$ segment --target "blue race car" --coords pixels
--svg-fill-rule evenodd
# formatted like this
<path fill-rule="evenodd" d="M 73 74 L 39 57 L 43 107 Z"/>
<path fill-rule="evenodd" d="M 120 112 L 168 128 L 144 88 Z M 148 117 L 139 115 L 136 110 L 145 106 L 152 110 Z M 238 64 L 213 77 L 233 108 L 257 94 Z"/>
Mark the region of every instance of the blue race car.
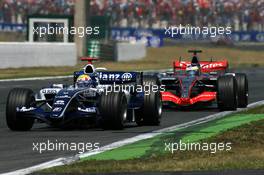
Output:
<path fill-rule="evenodd" d="M 44 122 L 52 126 L 63 128 L 73 127 L 77 124 L 98 124 L 105 129 L 123 129 L 126 122 L 135 122 L 139 125 L 159 125 L 162 113 L 162 107 L 161 96 L 159 90 L 152 92 L 151 88 L 158 85 L 158 78 L 154 76 L 149 76 L 145 75 L 141 72 L 110 72 L 103 68 L 95 68 L 92 63 L 95 59 L 91 58 L 82 58 L 89 63 L 80 71 L 74 73 L 74 81 L 73 85 L 54 84 L 50 86 L 41 89 L 36 93 L 29 89 L 23 88 L 15 88 L 10 91 L 7 99 L 6 110 L 6 120 L 8 127 L 12 130 L 24 131 L 31 129 L 35 121 Z"/>

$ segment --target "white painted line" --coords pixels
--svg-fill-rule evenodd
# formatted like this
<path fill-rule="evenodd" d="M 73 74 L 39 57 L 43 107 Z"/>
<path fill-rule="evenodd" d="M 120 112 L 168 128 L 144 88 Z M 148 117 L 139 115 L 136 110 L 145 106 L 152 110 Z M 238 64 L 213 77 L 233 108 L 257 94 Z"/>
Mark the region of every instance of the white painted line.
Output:
<path fill-rule="evenodd" d="M 247 108 L 238 109 L 237 111 L 227 111 L 218 113 L 211 115 L 195 120 L 185 123 L 165 128 L 148 133 L 142 134 L 129 138 L 119 141 L 115 142 L 100 148 L 99 150 L 94 151 L 90 151 L 86 153 L 80 154 L 78 154 L 72 157 L 68 157 L 60 158 L 53 160 L 37 165 L 31 167 L 18 170 L 7 173 L 1 174 L 4 175 L 20 175 L 29 174 L 33 172 L 42 170 L 48 168 L 69 164 L 70 164 L 79 160 L 82 158 L 84 158 L 104 152 L 110 150 L 118 148 L 138 141 L 155 137 L 156 136 L 166 132 L 169 132 L 189 127 L 208 122 L 213 120 L 222 118 L 228 115 L 248 110 L 259 106 L 264 105 L 264 100 L 263 100 L 261 101 L 260 101 L 249 104 Z"/>
<path fill-rule="evenodd" d="M 9 82 L 16 81 L 14 82 L 23 81 L 31 81 L 42 80 L 57 79 L 72 78 L 73 78 L 73 75 L 68 75 L 66 76 L 54 76 L 38 77 L 23 78 L 9 79 L 0 79 L 0 82 Z M 159 70 L 147 70 L 142 72 L 147 72 L 151 73 L 156 72 L 161 72 L 172 71 L 172 69 L 163 69 Z"/>
<path fill-rule="evenodd" d="M 39 77 L 26 78 L 10 79 L 4 79 L 0 80 L 0 82 L 9 82 L 16 81 L 14 82 L 23 81 L 31 81 L 42 80 L 57 79 L 72 78 L 73 76 L 74 75 L 70 75 L 66 76 L 55 76 Z"/>

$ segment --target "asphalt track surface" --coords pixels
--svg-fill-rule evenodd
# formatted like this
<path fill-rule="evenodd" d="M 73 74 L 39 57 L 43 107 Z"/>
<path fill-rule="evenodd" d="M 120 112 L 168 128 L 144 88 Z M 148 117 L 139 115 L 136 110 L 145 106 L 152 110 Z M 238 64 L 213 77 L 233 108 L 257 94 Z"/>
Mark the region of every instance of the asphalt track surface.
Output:
<path fill-rule="evenodd" d="M 67 131 L 51 128 L 44 124 L 35 124 L 32 130 L 27 132 L 17 132 L 11 131 L 7 128 L 5 118 L 5 104 L 7 95 L 10 89 L 17 87 L 22 87 L 33 88 L 31 89 L 36 90 L 48 84 L 57 83 L 59 82 L 68 84 L 72 83 L 70 79 L 66 79 L 62 80 L 48 80 L 26 81 L 0 82 L 0 158 L 0 173 L 8 172 L 19 169 L 24 168 L 57 158 L 65 156 L 73 156 L 78 152 L 66 151 L 54 151 L 44 152 L 41 154 L 33 150 L 33 143 L 40 142 L 46 142 L 49 140 L 54 142 L 57 140 L 61 142 L 74 143 L 84 142 L 85 143 L 93 143 L 98 142 L 102 146 L 123 139 L 132 137 L 139 134 L 183 123 L 219 112 L 217 109 L 210 109 L 195 111 L 186 111 L 168 110 L 164 111 L 161 126 L 154 127 L 150 126 L 137 127 L 134 125 L 130 125 L 125 129 L 121 131 L 108 130 L 104 131 L 99 128 L 92 128 Z M 249 99 L 250 103 L 264 99 L 264 69 L 256 68 L 242 69 L 238 71 L 247 73 L 249 81 L 249 92 L 250 94 Z"/>

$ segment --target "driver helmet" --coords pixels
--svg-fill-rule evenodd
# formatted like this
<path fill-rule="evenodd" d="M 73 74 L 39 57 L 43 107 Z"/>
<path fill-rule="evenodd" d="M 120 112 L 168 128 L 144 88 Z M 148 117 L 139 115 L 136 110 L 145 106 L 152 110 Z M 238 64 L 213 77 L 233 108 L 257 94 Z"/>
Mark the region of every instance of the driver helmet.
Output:
<path fill-rule="evenodd" d="M 195 65 L 189 65 L 188 67 L 187 65 L 186 72 L 190 75 L 199 75 L 199 66 Z"/>
<path fill-rule="evenodd" d="M 86 74 L 82 74 L 84 75 L 80 75 L 77 79 L 76 82 L 76 86 L 79 88 L 91 87 L 93 86 L 93 82 L 92 78 L 88 75 Z"/>

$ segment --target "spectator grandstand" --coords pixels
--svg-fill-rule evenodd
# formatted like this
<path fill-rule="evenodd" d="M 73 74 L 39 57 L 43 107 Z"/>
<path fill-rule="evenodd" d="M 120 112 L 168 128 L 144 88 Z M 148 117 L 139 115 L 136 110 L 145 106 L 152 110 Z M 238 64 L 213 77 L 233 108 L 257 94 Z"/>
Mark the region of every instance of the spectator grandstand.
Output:
<path fill-rule="evenodd" d="M 233 30 L 238 31 L 264 31 L 264 0 L 91 0 L 91 15 L 107 15 L 111 16 L 111 26 L 126 27 L 161 28 L 170 25 L 177 25 L 181 24 L 185 25 L 189 24 L 195 26 L 232 26 Z M 32 14 L 74 14 L 74 0 L 0 0 L 0 23 L 20 23 L 25 24 L 27 15 Z"/>

